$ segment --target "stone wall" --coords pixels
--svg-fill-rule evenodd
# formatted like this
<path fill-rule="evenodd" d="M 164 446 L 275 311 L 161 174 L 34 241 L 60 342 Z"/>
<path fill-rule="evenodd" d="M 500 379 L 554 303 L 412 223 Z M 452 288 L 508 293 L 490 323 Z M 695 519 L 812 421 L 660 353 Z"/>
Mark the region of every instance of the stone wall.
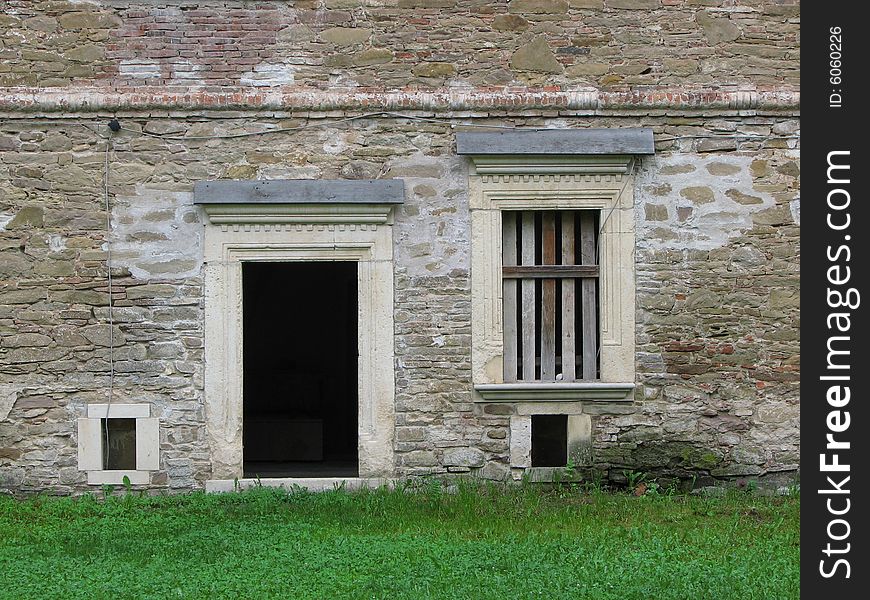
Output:
<path fill-rule="evenodd" d="M 508 473 L 508 421 L 498 406 L 476 407 L 471 403 L 470 356 L 469 222 L 466 160 L 456 156 L 452 124 L 388 118 L 352 121 L 275 119 L 260 115 L 229 118 L 121 118 L 125 130 L 113 135 L 109 161 L 115 312 L 115 401 L 152 401 L 162 422 L 161 444 L 164 467 L 154 484 L 182 489 L 203 484 L 210 472 L 202 404 L 202 216 L 192 204 L 192 184 L 200 179 L 305 177 L 326 178 L 400 177 L 406 181 L 406 201 L 396 214 L 396 456 L 399 475 L 458 472 L 484 467 L 482 475 L 499 479 Z M 777 116 L 698 118 L 652 116 L 644 118 L 600 118 L 596 127 L 652 126 L 658 141 L 658 155 L 642 160 L 637 173 L 638 401 L 618 415 L 595 415 L 593 421 L 596 465 L 617 475 L 627 468 L 666 474 L 756 475 L 798 467 L 798 122 Z M 104 196 L 105 125 L 93 119 L 84 126 L 59 120 L 48 124 L 25 119 L 0 124 L 0 279 L 0 462 L 4 489 L 83 489 L 84 475 L 76 470 L 75 420 L 87 402 L 105 401 L 109 380 Z M 478 125 L 566 126 L 562 117 L 476 119 Z M 190 139 L 206 135 L 305 125 L 300 131 L 226 140 Z"/>
<path fill-rule="evenodd" d="M 473 472 L 493 480 L 508 477 L 509 407 L 471 403 L 468 160 L 456 155 L 455 131 L 475 127 L 652 127 L 658 152 L 637 165 L 637 390 L 634 404 L 593 414 L 594 464 L 613 479 L 629 468 L 663 476 L 740 477 L 792 472 L 798 468 L 799 377 L 799 5 L 791 0 L 318 0 L 246 2 L 188 0 L 161 2 L 0 0 L 0 491 L 87 490 L 85 474 L 76 469 L 76 422 L 86 403 L 106 401 L 113 380 L 113 401 L 150 401 L 161 422 L 161 470 L 154 474 L 153 488 L 199 488 L 212 472 L 203 411 L 203 213 L 193 205 L 193 184 L 204 179 L 356 179 L 394 177 L 406 181 L 406 201 L 395 218 L 396 474 L 413 475 Z M 111 222 L 114 327 L 108 325 L 106 198 Z M 115 374 L 109 372 L 110 337 L 114 342 Z M 113 134 L 106 123 L 116 116 L 123 129 Z"/>
<path fill-rule="evenodd" d="M 386 89 L 521 85 L 544 86 L 576 85 L 618 89 L 646 86 L 705 89 L 731 86 L 798 87 L 799 2 L 792 0 L 313 0 L 258 2 L 191 0 L 155 3 L 104 0 L 96 2 L 1 0 L 0 5 L 0 86 L 77 89 L 84 82 L 133 92 L 146 85 L 165 89 L 292 86 L 334 90 L 336 86 Z"/>

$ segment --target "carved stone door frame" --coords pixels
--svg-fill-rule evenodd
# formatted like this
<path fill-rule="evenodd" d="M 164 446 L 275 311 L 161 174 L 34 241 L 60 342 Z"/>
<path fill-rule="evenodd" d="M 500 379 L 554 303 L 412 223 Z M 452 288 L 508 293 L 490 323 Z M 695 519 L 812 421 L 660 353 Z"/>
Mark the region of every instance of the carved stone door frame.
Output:
<path fill-rule="evenodd" d="M 242 479 L 243 473 L 242 423 L 243 397 L 243 332 L 242 263 L 251 262 L 355 261 L 358 265 L 358 302 L 359 478 L 390 477 L 394 471 L 393 445 L 395 424 L 394 384 L 392 207 L 401 201 L 403 187 L 400 181 L 384 180 L 373 182 L 280 181 L 260 182 L 203 182 L 197 185 L 195 203 L 202 205 L 208 218 L 205 230 L 205 409 L 213 480 Z"/>

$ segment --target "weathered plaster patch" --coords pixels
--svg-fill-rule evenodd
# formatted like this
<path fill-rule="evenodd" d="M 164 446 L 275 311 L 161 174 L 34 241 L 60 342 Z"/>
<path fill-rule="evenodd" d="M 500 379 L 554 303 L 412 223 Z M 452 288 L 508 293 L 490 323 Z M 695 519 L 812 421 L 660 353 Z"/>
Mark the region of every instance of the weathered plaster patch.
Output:
<path fill-rule="evenodd" d="M 113 241 L 112 250 L 114 264 L 127 266 L 134 277 L 140 278 L 181 279 L 199 274 L 202 263 L 202 226 L 193 203 L 193 193 L 145 189 L 139 186 L 135 196 L 117 198 L 112 214 Z"/>
<path fill-rule="evenodd" d="M 690 249 L 708 250 L 726 245 L 729 240 L 752 228 L 754 214 L 775 206 L 775 201 L 770 194 L 753 189 L 750 167 L 753 159 L 749 156 L 713 154 L 708 156 L 683 155 L 660 155 L 645 161 L 637 177 L 635 210 L 637 218 L 637 247 L 644 249 Z M 667 220 L 650 220 L 646 218 L 648 204 L 663 204 L 672 207 Z M 734 190 L 761 200 L 758 204 L 745 204 L 734 200 Z M 696 201 L 703 191 L 703 201 Z"/>
<path fill-rule="evenodd" d="M 241 86 L 264 87 L 271 87 L 294 84 L 296 67 L 285 63 L 262 63 L 255 66 L 252 71 L 242 74 L 240 81 Z"/>
<path fill-rule="evenodd" d="M 59 235 L 48 235 L 48 245 L 49 249 L 53 252 L 60 252 L 66 248 L 66 239 Z"/>
<path fill-rule="evenodd" d="M 347 150 L 350 146 L 347 141 L 348 133 L 343 132 L 323 131 L 319 137 L 323 144 L 322 147 L 324 152 L 330 155 L 338 155 Z"/>
<path fill-rule="evenodd" d="M 406 186 L 405 204 L 397 211 L 394 244 L 397 265 L 402 265 L 411 276 L 444 276 L 456 269 L 467 270 L 469 265 L 468 243 L 470 228 L 465 165 L 460 158 L 438 158 L 419 156 L 389 161 L 386 176 L 404 178 Z"/>
<path fill-rule="evenodd" d="M 798 197 L 791 201 L 789 204 L 790 211 L 794 220 L 797 225 L 800 225 L 800 198 Z"/>
<path fill-rule="evenodd" d="M 196 64 L 187 60 L 180 60 L 171 64 L 171 74 L 173 79 L 180 80 L 184 80 L 192 83 L 202 79 L 201 74 L 204 69 L 203 65 Z"/>
<path fill-rule="evenodd" d="M 119 74 L 122 76 L 137 79 L 161 78 L 161 67 L 158 62 L 135 59 L 132 60 L 122 60 L 119 64 Z"/>

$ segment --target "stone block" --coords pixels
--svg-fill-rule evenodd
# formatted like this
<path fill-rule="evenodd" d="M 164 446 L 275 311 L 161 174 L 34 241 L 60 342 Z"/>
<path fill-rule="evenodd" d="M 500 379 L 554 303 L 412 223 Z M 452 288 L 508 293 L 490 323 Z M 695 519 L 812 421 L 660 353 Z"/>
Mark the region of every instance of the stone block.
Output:
<path fill-rule="evenodd" d="M 92 290 L 59 290 L 59 291 L 49 291 L 49 297 L 52 302 L 62 302 L 72 304 L 83 304 L 100 306 L 104 306 L 108 304 L 109 295 L 103 292 L 99 292 Z"/>
<path fill-rule="evenodd" d="M 676 75 L 685 76 L 694 74 L 698 72 L 700 63 L 695 59 L 683 59 L 667 58 L 663 60 L 663 65 L 666 70 Z"/>
<path fill-rule="evenodd" d="M 725 195 L 734 201 L 742 205 L 748 205 L 763 204 L 764 200 L 760 197 L 746 194 L 734 188 L 726 190 Z"/>
<path fill-rule="evenodd" d="M 76 47 L 71 49 L 64 53 L 63 57 L 73 62 L 90 63 L 101 61 L 105 59 L 105 51 L 103 47 L 93 44 L 87 44 L 85 45 Z"/>
<path fill-rule="evenodd" d="M 69 12 L 61 14 L 58 18 L 59 25 L 65 29 L 106 29 L 119 27 L 123 25 L 123 21 L 116 15 L 106 12 L 83 12 Z"/>
<path fill-rule="evenodd" d="M 107 324 L 100 324 L 96 325 L 90 325 L 80 329 L 80 333 L 92 344 L 99 346 L 107 347 L 111 345 L 119 346 L 126 343 L 126 337 L 118 326 L 111 326 Z"/>
<path fill-rule="evenodd" d="M 661 0 L 605 0 L 605 6 L 608 8 L 630 10 L 653 10 L 661 7 Z"/>
<path fill-rule="evenodd" d="M 336 27 L 326 29 L 320 33 L 322 39 L 327 42 L 340 46 L 348 46 L 361 44 L 367 41 L 371 37 L 372 33 L 372 29 L 358 28 Z"/>
<path fill-rule="evenodd" d="M 644 205 L 645 217 L 647 221 L 664 221 L 668 220 L 668 211 L 666 205 L 653 204 L 647 203 Z"/>
<path fill-rule="evenodd" d="M 42 228 L 44 224 L 44 209 L 40 206 L 27 206 L 18 210 L 12 220 L 7 223 L 5 229 L 10 230 L 36 228 Z"/>
<path fill-rule="evenodd" d="M 449 448 L 444 451 L 442 462 L 444 466 L 479 467 L 483 467 L 485 460 L 484 453 L 479 449 L 471 447 L 465 447 L 463 448 Z"/>
<path fill-rule="evenodd" d="M 381 64 L 386 64 L 392 62 L 394 58 L 394 54 L 391 50 L 384 48 L 371 48 L 352 56 L 352 64 L 355 66 L 369 66 Z"/>
<path fill-rule="evenodd" d="M 569 4 L 567 0 L 510 0 L 508 7 L 509 12 L 513 13 L 528 14 L 563 14 L 567 12 Z"/>
<path fill-rule="evenodd" d="M 793 216 L 787 204 L 770 208 L 753 214 L 752 219 L 755 224 L 760 225 L 769 225 L 773 226 L 782 225 L 793 223 Z"/>
<path fill-rule="evenodd" d="M 37 333 L 23 333 L 21 334 L 7 336 L 0 338 L 0 346 L 7 348 L 34 347 L 47 346 L 53 341 L 49 336 Z"/>
<path fill-rule="evenodd" d="M 706 169 L 711 175 L 720 176 L 727 176 L 734 175 L 741 172 L 741 167 L 733 164 L 721 162 L 713 162 L 706 165 Z"/>
<path fill-rule="evenodd" d="M 510 65 L 512 69 L 522 71 L 530 71 L 548 73 L 561 73 L 563 69 L 562 65 L 557 61 L 544 36 L 539 36 L 529 43 L 521 46 L 514 52 L 511 58 Z"/>
<path fill-rule="evenodd" d="M 507 15 L 498 15 L 493 19 L 492 26 L 495 31 L 524 31 L 529 28 L 530 24 L 527 20 L 517 15 L 509 14 Z"/>
<path fill-rule="evenodd" d="M 731 42 L 741 37 L 742 33 L 739 27 L 727 18 L 718 18 L 705 11 L 699 11 L 695 17 L 696 22 L 702 27 L 706 38 L 711 45 L 715 45 L 723 43 Z"/>
<path fill-rule="evenodd" d="M 713 191 L 709 186 L 690 186 L 680 190 L 680 195 L 698 205 L 710 203 L 716 198 Z"/>
<path fill-rule="evenodd" d="M 495 481 L 506 481 L 510 475 L 510 468 L 502 463 L 492 462 L 487 462 L 482 468 L 475 472 L 479 478 Z"/>
<path fill-rule="evenodd" d="M 59 346 L 72 347 L 88 345 L 90 343 L 88 339 L 81 335 L 80 328 L 72 326 L 61 326 L 53 329 L 51 333 L 54 340 Z"/>
<path fill-rule="evenodd" d="M 424 63 L 414 67 L 412 70 L 413 74 L 419 77 L 438 78 L 450 77 L 456 73 L 456 69 L 453 64 L 441 62 L 433 62 L 429 63 Z"/>
<path fill-rule="evenodd" d="M 0 279 L 9 279 L 30 273 L 33 268 L 33 263 L 23 252 L 17 251 L 4 251 L 0 253 Z"/>
<path fill-rule="evenodd" d="M 144 285 L 134 286 L 126 288 L 126 297 L 131 300 L 165 298 L 170 298 L 176 295 L 177 291 L 177 287 L 170 284 L 148 284 Z"/>
<path fill-rule="evenodd" d="M 437 462 L 434 452 L 427 450 L 417 450 L 399 455 L 400 459 L 404 465 L 413 467 L 430 466 L 434 466 Z"/>
<path fill-rule="evenodd" d="M 31 304 L 47 299 L 47 290 L 35 288 L 33 289 L 22 289 L 0 292 L 0 305 L 7 304 Z"/>
<path fill-rule="evenodd" d="M 686 163 L 688 164 L 663 165 L 659 171 L 659 174 L 664 176 L 684 174 L 693 172 L 697 169 L 695 165 Z"/>

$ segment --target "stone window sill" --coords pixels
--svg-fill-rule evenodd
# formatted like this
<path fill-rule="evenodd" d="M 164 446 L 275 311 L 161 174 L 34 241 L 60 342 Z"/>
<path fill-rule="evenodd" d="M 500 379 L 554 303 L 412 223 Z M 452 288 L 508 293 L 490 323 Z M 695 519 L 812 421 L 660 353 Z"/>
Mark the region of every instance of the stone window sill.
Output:
<path fill-rule="evenodd" d="M 633 401 L 634 383 L 613 383 L 597 382 L 535 383 L 517 383 L 483 384 L 474 385 L 478 394 L 474 399 L 478 402 L 551 402 L 555 401 L 574 402 L 580 401 L 629 402 Z"/>
<path fill-rule="evenodd" d="M 150 483 L 150 471 L 134 470 L 130 471 L 122 470 L 98 470 L 96 471 L 89 471 L 87 476 L 89 485 L 123 485 L 125 476 L 128 477 L 131 485 L 146 485 Z"/>

